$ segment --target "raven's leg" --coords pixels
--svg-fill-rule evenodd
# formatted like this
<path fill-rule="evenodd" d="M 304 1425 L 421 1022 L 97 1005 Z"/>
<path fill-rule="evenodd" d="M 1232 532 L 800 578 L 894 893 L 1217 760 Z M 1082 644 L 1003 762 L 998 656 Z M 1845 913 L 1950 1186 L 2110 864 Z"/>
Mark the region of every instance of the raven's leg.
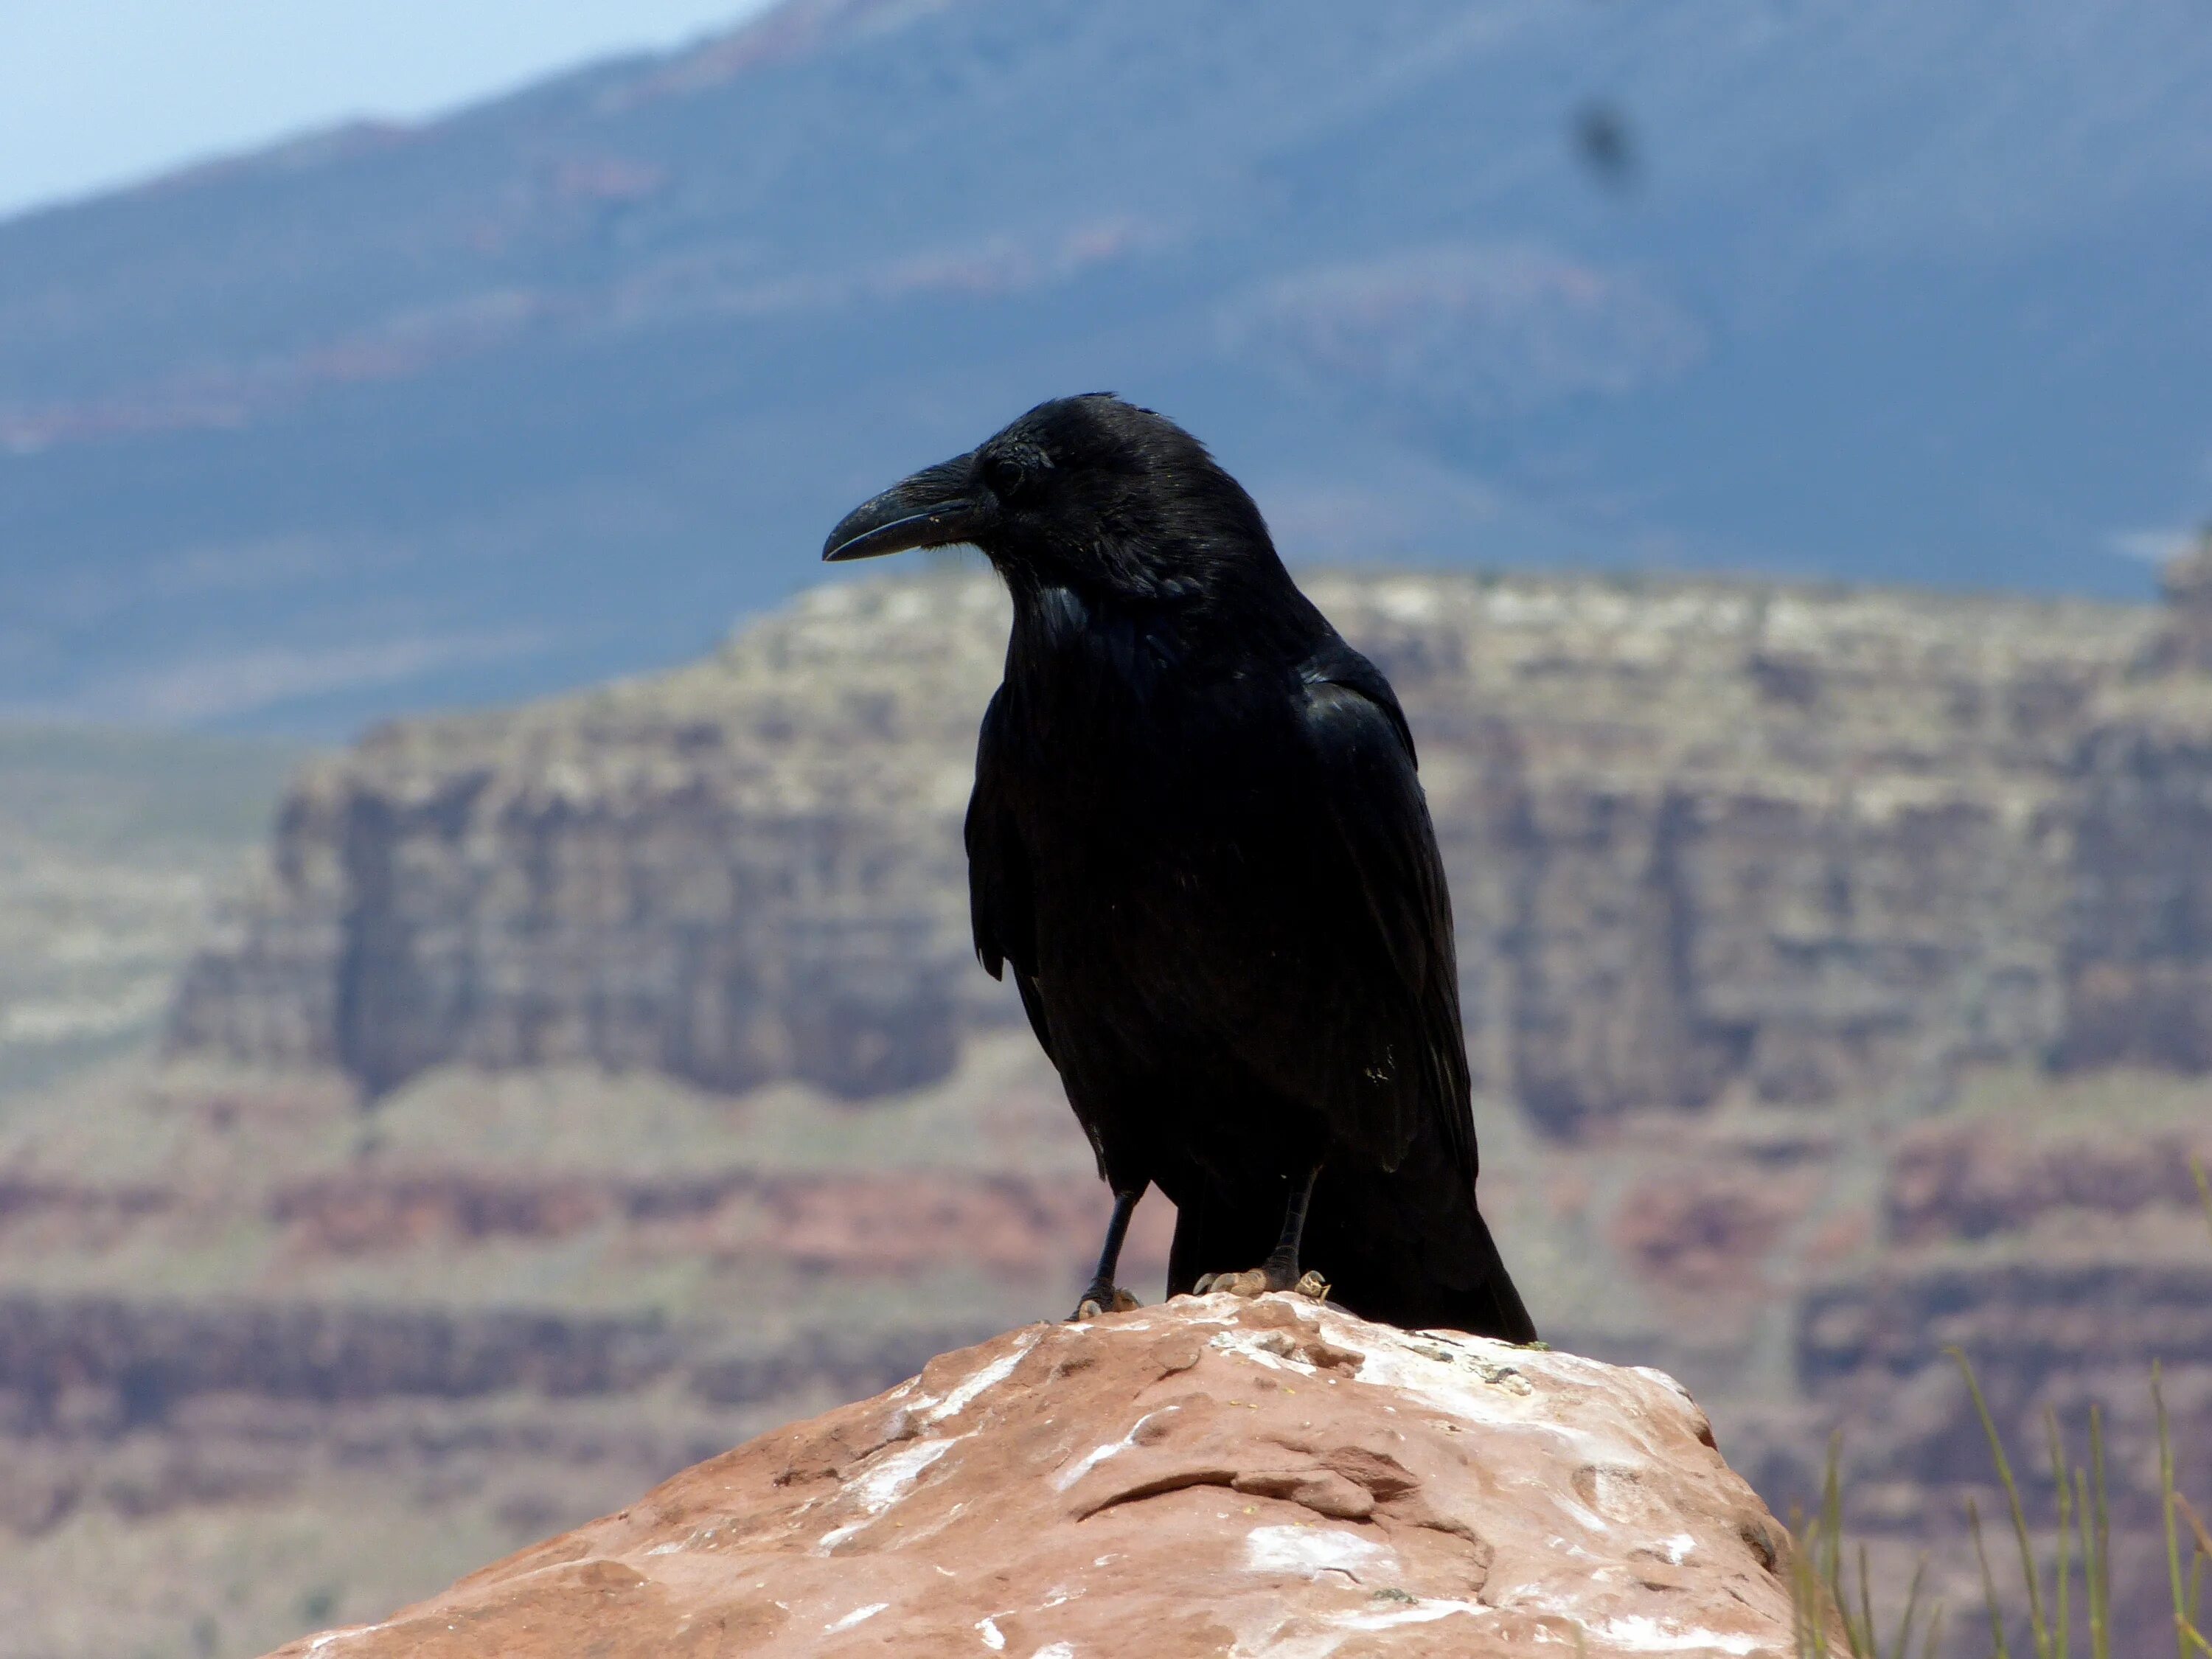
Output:
<path fill-rule="evenodd" d="M 1300 1272 L 1300 1245 L 1312 1194 L 1322 1166 L 1317 1164 L 1295 1185 L 1287 1205 L 1282 1231 L 1277 1244 L 1261 1267 L 1249 1271 L 1203 1275 L 1194 1287 L 1198 1294 L 1222 1291 L 1249 1297 L 1272 1291 L 1290 1291 L 1320 1301 L 1327 1297 L 1329 1283 L 1316 1272 Z"/>
<path fill-rule="evenodd" d="M 1093 1279 L 1082 1294 L 1071 1320 L 1079 1321 L 1095 1317 L 1105 1312 L 1125 1311 L 1140 1305 L 1135 1297 L 1113 1282 L 1131 1216 L 1146 1188 L 1143 1186 L 1115 1193 L 1113 1210 Z"/>

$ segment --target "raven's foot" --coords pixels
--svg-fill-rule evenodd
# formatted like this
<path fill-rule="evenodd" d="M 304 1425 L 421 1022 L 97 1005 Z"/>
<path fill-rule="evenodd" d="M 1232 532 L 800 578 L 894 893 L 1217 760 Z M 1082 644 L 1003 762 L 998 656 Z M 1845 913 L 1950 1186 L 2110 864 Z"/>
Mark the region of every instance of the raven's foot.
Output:
<path fill-rule="evenodd" d="M 1249 1299 L 1272 1291 L 1285 1291 L 1316 1301 L 1326 1301 L 1331 1286 L 1319 1273 L 1308 1270 L 1293 1281 L 1286 1273 L 1268 1266 L 1241 1272 L 1202 1275 L 1194 1285 L 1194 1294 L 1225 1293 Z"/>
<path fill-rule="evenodd" d="M 1104 1314 L 1133 1310 L 1142 1305 L 1138 1297 L 1124 1288 L 1103 1281 L 1096 1281 L 1084 1292 L 1074 1312 L 1069 1317 L 1069 1322 L 1079 1322 L 1101 1316 Z"/>

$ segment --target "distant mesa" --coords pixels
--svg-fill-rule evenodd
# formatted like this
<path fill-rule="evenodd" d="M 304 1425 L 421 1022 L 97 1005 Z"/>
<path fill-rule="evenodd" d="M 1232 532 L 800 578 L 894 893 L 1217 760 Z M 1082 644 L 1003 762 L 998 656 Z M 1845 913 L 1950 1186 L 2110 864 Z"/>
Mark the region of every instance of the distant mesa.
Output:
<path fill-rule="evenodd" d="M 2212 672 L 2212 523 L 2199 530 L 2194 545 L 2167 562 L 2160 571 L 2160 591 L 2170 612 L 2153 648 L 2151 660 L 2155 668 Z"/>
<path fill-rule="evenodd" d="M 1710 1111 L 1731 1101 L 1790 1109 L 1879 1096 L 1938 1101 L 1968 1063 L 2212 1069 L 2212 935 L 2202 806 L 2212 753 L 2197 738 L 2212 653 L 2212 558 L 2176 565 L 2164 608 L 1703 580 L 1416 574 L 1316 578 L 1311 589 L 1351 639 L 1387 666 L 1409 710 L 1454 890 L 1471 1060 L 1483 1092 L 1518 1101 L 1553 1137 L 1573 1139 L 1636 1110 Z M 1018 1011 L 971 963 L 960 831 L 977 719 L 1000 672 L 1005 600 L 989 577 L 944 574 L 822 588 L 744 630 L 715 658 L 677 672 L 505 712 L 398 723 L 302 776 L 283 808 L 264 876 L 185 974 L 171 1028 L 178 1051 L 256 1064 L 336 1066 L 378 1096 L 441 1064 L 506 1068 L 579 1063 L 662 1073 L 725 1093 L 787 1079 L 863 1101 L 950 1075 L 963 1035 L 1018 1025 Z"/>

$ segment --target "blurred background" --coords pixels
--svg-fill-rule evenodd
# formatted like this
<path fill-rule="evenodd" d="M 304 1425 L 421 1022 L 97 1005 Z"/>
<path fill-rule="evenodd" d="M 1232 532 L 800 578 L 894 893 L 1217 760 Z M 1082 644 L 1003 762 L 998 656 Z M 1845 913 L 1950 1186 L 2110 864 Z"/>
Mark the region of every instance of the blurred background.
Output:
<path fill-rule="evenodd" d="M 1856 1520 L 1892 1563 L 1925 1549 L 1962 1610 L 1961 1500 L 1994 1509 L 1980 1432 L 1942 1350 L 1962 1344 L 2016 1434 L 2106 1411 L 2124 1567 L 2160 1575 L 2146 1371 L 2160 1357 L 2187 1484 L 2212 1478 L 2212 1257 L 2188 1166 L 2212 1141 L 2212 16 L 2198 1 L 1625 0 L 1142 1 L 89 0 L 0 13 L 0 1656 L 234 1655 L 389 1608 L 775 1422 L 884 1386 L 945 1346 L 1066 1310 L 1104 1213 L 1086 1149 L 1009 998 L 969 958 L 958 819 L 1006 623 L 992 580 L 956 556 L 829 583 L 820 538 L 859 499 L 1054 394 L 1110 388 L 1182 419 L 1252 489 L 1310 589 L 1406 698 L 1455 885 L 1487 1211 L 1554 1342 L 1675 1371 L 1713 1412 L 1724 1451 L 1786 1513 L 1840 1429 Z M 1156 1295 L 1171 1218 L 1155 1198 L 1132 1250 Z"/>

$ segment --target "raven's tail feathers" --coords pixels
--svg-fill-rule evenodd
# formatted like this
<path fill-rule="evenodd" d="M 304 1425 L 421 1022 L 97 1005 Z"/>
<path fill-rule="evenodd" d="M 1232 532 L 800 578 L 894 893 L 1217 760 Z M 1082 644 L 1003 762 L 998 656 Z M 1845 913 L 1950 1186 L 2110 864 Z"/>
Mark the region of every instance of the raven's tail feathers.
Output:
<path fill-rule="evenodd" d="M 1522 1345 L 1537 1340 L 1537 1330 L 1475 1201 L 1472 1185 L 1441 1161 L 1389 1173 L 1324 1168 L 1313 1203 L 1302 1254 L 1304 1263 L 1332 1280 L 1331 1298 L 1359 1316 L 1408 1328 L 1454 1329 Z M 1200 1271 L 1256 1261 L 1264 1255 L 1280 1222 L 1278 1205 L 1244 1205 L 1231 1227 L 1229 1214 L 1179 1218 L 1174 1255 L 1185 1282 L 1170 1274 L 1170 1290 L 1183 1288 Z"/>
<path fill-rule="evenodd" d="M 1486 1224 L 1478 1211 L 1472 1219 L 1479 1243 L 1477 1258 L 1488 1267 L 1476 1284 L 1459 1298 L 1464 1309 L 1463 1316 L 1449 1322 L 1452 1328 L 1518 1344 L 1537 1341 L 1537 1330 L 1503 1261 Z"/>

